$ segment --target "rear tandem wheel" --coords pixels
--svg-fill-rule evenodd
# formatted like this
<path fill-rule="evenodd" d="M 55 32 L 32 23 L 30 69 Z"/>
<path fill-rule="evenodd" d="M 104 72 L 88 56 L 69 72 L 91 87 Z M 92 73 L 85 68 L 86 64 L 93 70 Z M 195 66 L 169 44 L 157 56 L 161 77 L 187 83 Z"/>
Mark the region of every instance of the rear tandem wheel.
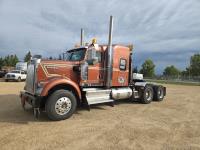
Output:
<path fill-rule="evenodd" d="M 148 104 L 152 102 L 150 101 L 152 101 L 154 96 L 154 92 L 152 86 L 150 85 L 146 85 L 144 88 L 143 92 L 142 93 L 141 102 L 145 104 Z"/>

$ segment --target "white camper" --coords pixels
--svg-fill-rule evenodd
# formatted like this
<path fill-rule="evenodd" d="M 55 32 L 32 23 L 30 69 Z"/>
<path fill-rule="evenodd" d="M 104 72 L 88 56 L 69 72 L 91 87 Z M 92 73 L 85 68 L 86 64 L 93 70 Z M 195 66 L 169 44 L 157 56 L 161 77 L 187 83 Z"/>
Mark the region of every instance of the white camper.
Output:
<path fill-rule="evenodd" d="M 27 62 L 19 62 L 17 63 L 15 68 L 17 69 L 15 70 L 22 70 L 26 72 L 27 70 Z"/>

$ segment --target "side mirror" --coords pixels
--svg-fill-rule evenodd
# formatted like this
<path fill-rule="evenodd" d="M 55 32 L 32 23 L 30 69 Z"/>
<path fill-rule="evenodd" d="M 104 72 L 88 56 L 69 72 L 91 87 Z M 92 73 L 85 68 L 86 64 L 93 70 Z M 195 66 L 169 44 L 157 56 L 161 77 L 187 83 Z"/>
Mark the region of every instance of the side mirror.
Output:
<path fill-rule="evenodd" d="M 93 65 L 97 63 L 98 63 L 98 57 L 96 55 L 96 50 L 93 48 L 89 49 L 88 48 L 88 52 L 87 61 L 89 65 Z"/>

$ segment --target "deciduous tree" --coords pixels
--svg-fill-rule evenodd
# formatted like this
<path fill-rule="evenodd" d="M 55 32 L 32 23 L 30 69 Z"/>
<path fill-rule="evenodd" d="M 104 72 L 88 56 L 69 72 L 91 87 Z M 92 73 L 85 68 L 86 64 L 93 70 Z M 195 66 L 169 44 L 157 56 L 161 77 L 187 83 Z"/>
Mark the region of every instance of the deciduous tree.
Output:
<path fill-rule="evenodd" d="M 140 71 L 140 74 L 141 72 L 144 76 L 145 77 L 151 77 L 155 76 L 155 66 L 152 60 L 151 59 L 147 59 L 142 65 L 142 67 Z"/>
<path fill-rule="evenodd" d="M 193 54 L 195 55 L 191 56 L 190 63 L 190 67 L 189 68 L 192 76 L 200 76 L 200 54 Z"/>
<path fill-rule="evenodd" d="M 165 76 L 178 77 L 178 76 L 180 73 L 180 71 L 173 65 L 169 66 L 167 66 L 164 70 L 163 75 Z"/>

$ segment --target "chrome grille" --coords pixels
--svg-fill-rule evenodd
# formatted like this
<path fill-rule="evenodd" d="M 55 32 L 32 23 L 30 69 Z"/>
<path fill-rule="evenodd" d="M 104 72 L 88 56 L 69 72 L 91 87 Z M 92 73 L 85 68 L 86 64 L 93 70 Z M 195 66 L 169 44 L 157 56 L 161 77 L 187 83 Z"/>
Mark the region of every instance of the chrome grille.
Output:
<path fill-rule="evenodd" d="M 31 62 L 28 66 L 27 70 L 27 74 L 26 83 L 25 90 L 30 93 L 34 94 L 35 88 L 35 63 Z"/>

